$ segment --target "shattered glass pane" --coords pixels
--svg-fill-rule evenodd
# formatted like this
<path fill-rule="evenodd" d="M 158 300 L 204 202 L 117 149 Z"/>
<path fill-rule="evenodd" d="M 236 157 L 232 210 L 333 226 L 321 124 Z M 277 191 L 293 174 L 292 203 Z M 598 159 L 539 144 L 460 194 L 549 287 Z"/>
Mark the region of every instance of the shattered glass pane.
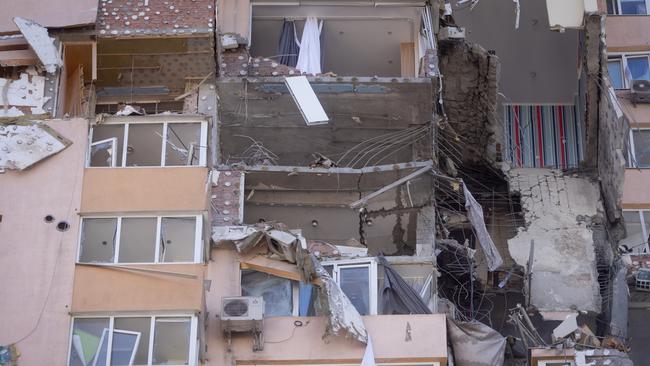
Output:
<path fill-rule="evenodd" d="M 189 365 L 190 322 L 190 317 L 185 318 L 156 318 L 155 325 L 152 363 L 155 365 Z"/>
<path fill-rule="evenodd" d="M 143 263 L 154 262 L 155 258 L 155 253 L 157 218 L 122 218 L 118 263 Z"/>
<path fill-rule="evenodd" d="M 635 153 L 636 167 L 643 168 L 650 168 L 650 130 L 633 130 L 634 147 Z"/>
<path fill-rule="evenodd" d="M 116 317 L 114 320 L 114 328 L 117 330 L 122 330 L 141 333 L 136 353 L 133 364 L 136 365 L 147 365 L 148 361 L 150 331 L 151 317 Z M 111 361 L 111 365 L 118 365 L 115 363 L 116 345 L 116 340 L 114 334 L 113 343 L 113 347 Z"/>
<path fill-rule="evenodd" d="M 242 271 L 241 278 L 241 282 L 242 296 L 250 296 L 263 297 L 265 308 L 265 316 L 292 316 L 293 300 L 292 281 L 288 279 L 277 277 L 266 273 L 254 271 Z"/>
<path fill-rule="evenodd" d="M 92 143 L 113 138 L 115 138 L 117 142 L 115 148 L 115 152 L 111 151 L 110 154 L 116 154 L 116 165 L 121 167 L 122 159 L 122 151 L 124 132 L 124 125 L 115 125 L 110 124 L 106 125 L 100 125 L 92 127 Z M 93 146 L 91 149 L 91 157 L 90 166 L 94 167 L 97 166 L 110 166 L 110 156 L 106 148 L 105 144 L 101 144 L 98 146 Z"/>
<path fill-rule="evenodd" d="M 369 303 L 370 299 L 369 288 L 369 267 L 351 267 L 339 266 L 339 283 L 342 290 L 361 315 L 369 315 L 370 311 Z"/>
<path fill-rule="evenodd" d="M 82 222 L 82 229 L 79 262 L 86 262 L 111 263 L 114 262 L 116 233 L 117 229 L 117 218 L 85 218 Z"/>
<path fill-rule="evenodd" d="M 70 354 L 70 359 L 69 366 L 104 365 L 106 361 L 105 347 L 103 351 L 103 360 L 98 359 L 95 363 L 95 358 L 100 358 L 100 345 L 107 345 L 107 339 L 102 343 L 102 335 L 107 334 L 109 326 L 109 318 L 76 318 L 73 325 Z"/>
<path fill-rule="evenodd" d="M 195 237 L 196 217 L 163 217 L 161 227 L 159 262 L 194 262 Z"/>
<path fill-rule="evenodd" d="M 165 152 L 165 166 L 171 166 L 198 165 L 200 156 L 200 145 L 201 123 L 168 123 L 167 142 Z"/>
<path fill-rule="evenodd" d="M 114 139 L 103 142 L 91 145 L 90 158 L 90 167 L 113 167 L 113 155 L 116 151 L 114 146 L 117 146 Z M 116 165 L 120 162 L 116 161 Z"/>
<path fill-rule="evenodd" d="M 162 155 L 161 151 L 162 147 L 163 124 L 134 124 L 129 124 L 128 135 L 127 157 L 126 166 L 160 166 Z"/>

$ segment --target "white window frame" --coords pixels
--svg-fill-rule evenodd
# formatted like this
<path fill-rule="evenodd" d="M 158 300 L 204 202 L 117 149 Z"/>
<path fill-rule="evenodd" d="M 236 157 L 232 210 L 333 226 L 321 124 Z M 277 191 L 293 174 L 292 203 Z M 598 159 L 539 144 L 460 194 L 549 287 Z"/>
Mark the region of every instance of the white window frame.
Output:
<path fill-rule="evenodd" d="M 190 264 L 203 263 L 203 247 L 204 243 L 203 236 L 203 214 L 191 215 L 151 215 L 143 214 L 141 215 L 105 216 L 83 216 L 81 219 L 78 237 L 78 242 L 76 262 L 82 264 L 87 263 L 95 265 L 112 265 L 116 264 L 131 265 L 156 264 Z M 124 218 L 156 218 L 156 232 L 155 257 L 153 262 L 119 262 L 119 254 L 122 220 Z M 166 262 L 160 261 L 160 238 L 162 227 L 162 218 L 187 218 L 192 217 L 196 218 L 195 227 L 194 258 L 193 262 Z M 117 225 L 115 239 L 115 246 L 113 262 L 80 262 L 82 247 L 83 226 L 85 219 L 117 219 Z"/>
<path fill-rule="evenodd" d="M 158 366 L 152 363 L 153 359 L 153 350 L 156 319 L 173 318 L 189 318 L 190 322 L 189 354 L 188 358 L 190 366 L 199 366 L 198 354 L 199 345 L 198 332 L 198 319 L 195 314 L 183 313 L 174 313 L 162 315 L 138 314 L 114 315 L 93 315 L 73 316 L 70 325 L 68 350 L 67 365 L 70 365 L 72 354 L 72 340 L 74 329 L 75 319 L 105 319 L 109 320 L 108 328 L 108 344 L 106 365 L 111 365 L 112 341 L 114 329 L 114 322 L 115 318 L 150 318 L 150 331 L 149 338 L 148 359 L 147 366 Z M 121 333 L 139 333 L 123 330 L 117 330 Z M 175 365 L 167 364 L 164 366 L 188 366 L 186 365 Z M 136 357 L 134 352 L 132 357 Z"/>
<path fill-rule="evenodd" d="M 650 253 L 650 244 L 648 241 L 650 227 L 646 227 L 646 223 L 643 216 L 647 215 L 650 216 L 650 208 L 647 209 L 624 209 L 621 211 L 628 212 L 637 212 L 639 216 L 640 224 L 642 232 L 642 237 L 645 241 L 642 243 L 635 243 L 636 248 L 638 248 L 645 244 L 646 253 Z M 636 249 L 632 247 L 633 253 L 637 253 L 642 252 L 641 250 L 633 250 Z"/>
<path fill-rule="evenodd" d="M 147 119 L 130 122 L 106 122 L 101 125 L 120 125 L 124 126 L 122 140 L 122 158 L 119 164 L 115 163 L 111 167 L 101 166 L 91 166 L 91 148 L 88 149 L 86 163 L 86 168 L 144 168 L 167 167 L 207 167 L 207 145 L 208 123 L 204 120 L 178 120 L 164 121 L 152 119 Z M 136 125 L 149 124 L 155 124 L 162 125 L 162 141 L 161 148 L 160 165 L 146 166 L 127 166 L 127 154 L 129 131 L 130 124 Z M 200 146 L 198 146 L 199 154 L 199 161 L 198 165 L 165 165 L 166 161 L 167 133 L 169 124 L 180 124 L 182 123 L 193 124 L 200 123 Z M 92 142 L 94 125 L 92 125 L 89 134 L 89 147 L 109 139 Z M 188 156 L 196 156 L 195 152 L 188 152 Z M 117 154 L 113 153 L 113 158 L 116 159 Z M 113 137 L 115 140 L 117 146 L 117 137 Z"/>
<path fill-rule="evenodd" d="M 629 147 L 627 153 L 627 167 L 635 169 L 650 169 L 650 164 L 647 166 L 639 166 L 638 161 L 636 155 L 635 147 L 634 132 L 637 131 L 646 131 L 650 130 L 650 128 L 630 128 L 629 133 Z"/>
<path fill-rule="evenodd" d="M 621 0 L 612 0 L 614 8 L 614 14 L 608 14 L 611 15 L 634 16 L 639 16 L 648 15 L 648 11 L 650 11 L 650 0 L 645 0 L 646 6 L 646 14 L 622 14 L 621 7 Z"/>
<path fill-rule="evenodd" d="M 628 59 L 633 58 L 640 58 L 645 56 L 648 61 L 649 68 L 650 70 L 650 53 L 646 51 L 642 52 L 631 52 L 621 53 L 617 52 L 613 53 L 608 53 L 607 61 L 620 60 L 621 64 L 621 73 L 623 84 L 623 88 L 618 90 L 625 90 L 631 88 L 631 80 L 628 80 L 626 74 L 625 70 L 628 69 Z M 650 0 L 645 0 L 649 2 Z"/>
<path fill-rule="evenodd" d="M 88 160 L 88 164 L 90 164 L 90 160 L 92 157 L 92 150 L 94 146 L 99 145 L 106 144 L 104 143 L 110 142 L 111 144 L 111 165 L 108 167 L 116 167 L 117 159 L 116 146 L 117 148 L 117 138 L 115 137 L 111 137 L 113 138 L 110 138 L 90 143 L 90 148 L 88 153 L 89 157 Z"/>
<path fill-rule="evenodd" d="M 299 290 L 300 292 L 299 282 L 297 281 L 273 275 L 267 273 L 269 276 L 273 276 L 287 280 L 291 282 L 292 288 L 292 300 L 291 298 L 292 314 L 288 316 L 299 317 L 300 303 Z M 266 273 L 267 272 L 259 271 L 252 269 L 240 269 L 239 284 L 240 292 L 240 296 L 244 296 L 243 294 L 242 277 L 244 271 L 251 271 L 255 272 Z M 282 317 L 280 316 L 265 316 L 266 317 Z"/>
<path fill-rule="evenodd" d="M 348 268 L 362 268 L 367 267 L 369 276 L 369 315 L 377 315 L 378 311 L 378 295 L 377 262 L 376 258 L 373 257 L 369 258 L 362 258 L 345 260 L 331 261 L 325 261 L 321 262 L 321 265 L 326 266 L 333 266 L 333 270 L 332 272 L 334 281 L 340 285 L 340 270 Z"/>

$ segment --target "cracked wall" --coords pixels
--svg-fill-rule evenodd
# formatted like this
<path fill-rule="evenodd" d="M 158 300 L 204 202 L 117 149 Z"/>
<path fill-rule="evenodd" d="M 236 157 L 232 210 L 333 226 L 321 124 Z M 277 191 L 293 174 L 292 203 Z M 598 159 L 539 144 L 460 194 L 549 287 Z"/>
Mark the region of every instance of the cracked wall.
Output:
<path fill-rule="evenodd" d="M 598 183 L 584 177 L 563 175 L 559 170 L 541 169 L 512 169 L 510 173 L 510 190 L 521 195 L 521 202 L 525 217 L 526 227 L 519 228 L 518 234 L 508 241 L 509 253 L 519 265 L 525 266 L 528 259 L 531 240 L 535 241 L 534 261 L 532 280 L 531 304 L 541 311 L 564 311 L 573 309 L 600 312 L 601 302 L 596 264 L 597 260 L 596 250 L 597 244 L 594 235 L 600 231 L 595 227 L 603 221 L 603 210 Z"/>
<path fill-rule="evenodd" d="M 497 103 L 499 70 L 499 60 L 477 44 L 471 44 L 464 42 L 441 42 L 439 46 L 440 50 L 440 70 L 444 76 L 442 88 L 443 92 L 444 114 L 449 125 L 455 134 L 462 136 L 463 144 L 463 162 L 479 162 L 487 157 L 494 158 L 494 153 L 487 154 L 496 141 L 495 136 L 498 124 L 495 107 Z"/>

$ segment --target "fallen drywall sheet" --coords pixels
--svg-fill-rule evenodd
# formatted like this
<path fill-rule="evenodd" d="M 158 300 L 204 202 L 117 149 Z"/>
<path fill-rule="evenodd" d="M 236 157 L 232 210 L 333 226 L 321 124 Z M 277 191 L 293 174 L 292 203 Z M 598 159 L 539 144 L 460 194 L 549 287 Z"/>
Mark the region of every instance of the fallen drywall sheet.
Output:
<path fill-rule="evenodd" d="M 0 168 L 7 169 L 14 169 L 23 170 L 42 160 L 63 150 L 71 144 L 71 141 L 62 136 L 46 125 L 40 122 L 16 122 L 11 124 L 0 124 Z"/>
<path fill-rule="evenodd" d="M 596 257 L 591 223 L 602 211 L 598 184 L 584 178 L 564 176 L 559 170 L 522 168 L 510 170 L 510 190 L 521 195 L 521 202 L 525 217 L 526 227 L 519 228 L 518 234 L 508 241 L 508 248 L 513 259 L 520 265 L 525 266 L 528 260 L 531 240 L 535 240 L 535 246 L 531 293 L 531 303 L 541 311 L 567 311 L 573 308 L 580 310 L 600 312 L 601 304 L 596 268 Z"/>
<path fill-rule="evenodd" d="M 48 73 L 54 73 L 58 67 L 62 66 L 62 60 L 58 51 L 54 43 L 54 38 L 50 37 L 46 28 L 31 20 L 15 17 L 13 20 L 21 32 L 44 66 Z"/>
<path fill-rule="evenodd" d="M 30 70 L 28 73 L 21 73 L 18 80 L 0 78 L 0 109 L 3 106 L 14 106 L 31 107 L 32 114 L 44 114 L 43 106 L 51 97 L 44 97 L 45 89 L 45 77 L 39 76 Z"/>

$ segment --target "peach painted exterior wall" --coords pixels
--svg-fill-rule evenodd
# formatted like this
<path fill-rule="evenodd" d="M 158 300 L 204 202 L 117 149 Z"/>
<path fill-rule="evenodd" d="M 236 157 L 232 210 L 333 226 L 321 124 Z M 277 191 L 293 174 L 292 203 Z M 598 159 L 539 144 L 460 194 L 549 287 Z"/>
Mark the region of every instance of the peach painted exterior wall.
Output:
<path fill-rule="evenodd" d="M 67 357 L 70 318 L 69 314 L 72 297 L 74 267 L 79 219 L 78 213 L 80 205 L 82 179 L 87 139 L 88 123 L 85 119 L 49 120 L 44 122 L 73 143 L 67 149 L 38 163 L 24 171 L 7 171 L 0 175 L 0 213 L 2 217 L 0 224 L 0 276 L 2 283 L 0 302 L 0 344 L 5 345 L 16 342 L 21 355 L 19 361 L 20 365 L 65 365 Z M 70 228 L 63 232 L 56 230 L 58 221 L 68 221 Z M 51 214 L 56 220 L 52 223 L 46 223 L 43 218 Z"/>
<path fill-rule="evenodd" d="M 206 277 L 212 280 L 212 288 L 206 294 L 206 302 L 209 315 L 207 334 L 207 365 L 262 365 L 266 364 L 285 365 L 360 363 L 366 346 L 359 342 L 342 337 L 332 337 L 327 344 L 322 339 L 326 324 L 325 317 L 276 317 L 264 319 L 264 337 L 267 342 L 282 341 L 277 343 L 267 343 L 261 352 L 252 352 L 252 338 L 245 334 L 233 336 L 232 351 L 227 353 L 226 341 L 223 336 L 219 319 L 221 298 L 225 296 L 240 296 L 239 263 L 236 252 L 231 248 L 224 247 L 212 250 L 212 259 L 209 263 Z M 364 322 L 373 340 L 376 362 L 438 362 L 442 365 L 446 365 L 447 354 L 446 323 L 444 314 L 432 315 L 397 315 L 365 316 Z M 412 341 L 406 341 L 406 329 L 410 324 Z M 301 320 L 304 326 L 294 329 L 295 320 Z"/>
<path fill-rule="evenodd" d="M 181 211 L 203 211 L 207 209 L 208 196 L 207 189 L 208 169 L 204 167 L 160 167 L 146 168 L 85 168 L 81 208 L 81 214 L 132 212 Z"/>
<path fill-rule="evenodd" d="M 650 32 L 650 16 L 620 15 L 622 16 L 611 15 L 606 16 L 606 34 L 607 50 L 609 53 L 614 52 L 650 51 L 650 37 L 647 36 Z"/>
<path fill-rule="evenodd" d="M 642 208 L 645 209 L 650 208 L 650 191 L 649 187 L 650 177 L 650 169 L 626 169 L 625 176 L 624 191 L 622 203 L 622 208 L 627 209 L 638 209 Z"/>
<path fill-rule="evenodd" d="M 140 268 L 191 275 L 196 278 L 190 278 L 160 273 L 127 270 L 115 268 L 83 265 L 76 265 L 72 306 L 73 313 L 77 314 L 93 312 L 146 311 L 173 311 L 177 310 L 198 311 L 203 311 L 203 285 L 205 265 L 201 264 L 177 264 L 123 266 L 133 268 Z"/>

